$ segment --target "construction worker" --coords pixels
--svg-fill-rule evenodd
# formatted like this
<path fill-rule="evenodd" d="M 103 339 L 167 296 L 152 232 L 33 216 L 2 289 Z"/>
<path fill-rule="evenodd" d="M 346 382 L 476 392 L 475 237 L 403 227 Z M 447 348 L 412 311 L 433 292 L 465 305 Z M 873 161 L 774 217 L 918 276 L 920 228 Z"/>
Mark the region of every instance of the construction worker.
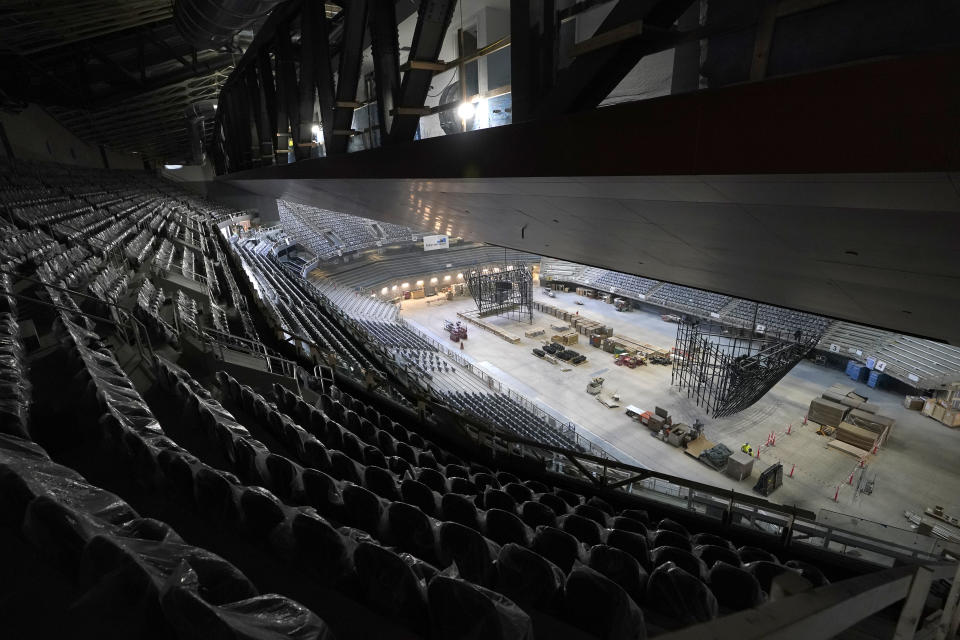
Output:
<path fill-rule="evenodd" d="M 752 447 L 750 447 L 749 443 L 744 443 L 741 448 L 741 451 L 745 453 L 750 456 L 754 455 L 753 454 Z"/>

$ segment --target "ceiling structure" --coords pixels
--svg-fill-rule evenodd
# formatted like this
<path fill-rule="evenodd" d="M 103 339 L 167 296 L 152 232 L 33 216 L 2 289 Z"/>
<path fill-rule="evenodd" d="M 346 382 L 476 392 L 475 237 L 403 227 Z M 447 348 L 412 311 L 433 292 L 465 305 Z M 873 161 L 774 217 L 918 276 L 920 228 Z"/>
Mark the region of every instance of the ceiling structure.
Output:
<path fill-rule="evenodd" d="M 960 51 L 866 63 L 767 81 L 619 105 L 576 114 L 230 174 L 219 179 L 249 191 L 403 225 L 445 233 L 940 340 L 960 345 L 960 268 L 954 241 L 960 234 L 960 90 L 943 80 L 960 74 Z"/>

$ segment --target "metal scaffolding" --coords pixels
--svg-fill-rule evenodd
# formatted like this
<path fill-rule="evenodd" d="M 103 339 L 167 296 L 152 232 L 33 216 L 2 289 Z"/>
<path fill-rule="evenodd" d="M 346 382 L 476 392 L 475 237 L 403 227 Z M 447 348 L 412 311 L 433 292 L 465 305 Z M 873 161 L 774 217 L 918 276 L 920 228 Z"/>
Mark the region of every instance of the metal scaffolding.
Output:
<path fill-rule="evenodd" d="M 687 397 L 692 399 L 712 417 L 719 418 L 744 410 L 759 400 L 817 345 L 820 335 L 797 331 L 794 335 L 777 334 L 769 335 L 746 329 L 732 329 L 702 320 L 683 319 L 678 325 L 671 383 L 687 391 Z"/>
<path fill-rule="evenodd" d="M 532 324 L 533 310 L 533 283 L 532 276 L 527 266 L 521 263 L 485 266 L 479 265 L 470 270 L 467 276 L 468 289 L 476 304 L 480 316 L 497 315 Z"/>

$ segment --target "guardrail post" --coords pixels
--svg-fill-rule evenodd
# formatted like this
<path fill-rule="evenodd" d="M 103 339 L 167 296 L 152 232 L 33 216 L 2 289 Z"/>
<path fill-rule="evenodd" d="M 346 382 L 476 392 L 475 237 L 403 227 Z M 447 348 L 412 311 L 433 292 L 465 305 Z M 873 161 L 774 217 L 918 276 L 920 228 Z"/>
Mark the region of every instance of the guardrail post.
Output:
<path fill-rule="evenodd" d="M 910 640 L 914 637 L 919 619 L 922 613 L 923 607 L 933 579 L 933 570 L 924 566 L 919 566 L 914 575 L 908 595 L 904 602 L 897 624 L 893 640 Z"/>
<path fill-rule="evenodd" d="M 960 626 L 960 563 L 958 563 L 958 567 L 953 579 L 952 585 L 944 605 L 944 607 L 934 635 L 935 640 L 944 640 L 955 637 Z"/>

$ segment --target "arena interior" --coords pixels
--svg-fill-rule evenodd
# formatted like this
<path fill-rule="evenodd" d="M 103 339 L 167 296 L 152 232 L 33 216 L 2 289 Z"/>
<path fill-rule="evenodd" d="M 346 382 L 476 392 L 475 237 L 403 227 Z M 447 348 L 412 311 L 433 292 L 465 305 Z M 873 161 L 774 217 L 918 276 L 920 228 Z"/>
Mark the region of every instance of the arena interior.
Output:
<path fill-rule="evenodd" d="M 945 1 L 407 0 L 140 0 L 0 4 L 0 525 L 0 626 L 3 638 L 616 640 L 709 638 L 957 638 L 960 613 L 960 254 L 960 98 L 952 80 L 960 69 L 960 9 Z"/>

